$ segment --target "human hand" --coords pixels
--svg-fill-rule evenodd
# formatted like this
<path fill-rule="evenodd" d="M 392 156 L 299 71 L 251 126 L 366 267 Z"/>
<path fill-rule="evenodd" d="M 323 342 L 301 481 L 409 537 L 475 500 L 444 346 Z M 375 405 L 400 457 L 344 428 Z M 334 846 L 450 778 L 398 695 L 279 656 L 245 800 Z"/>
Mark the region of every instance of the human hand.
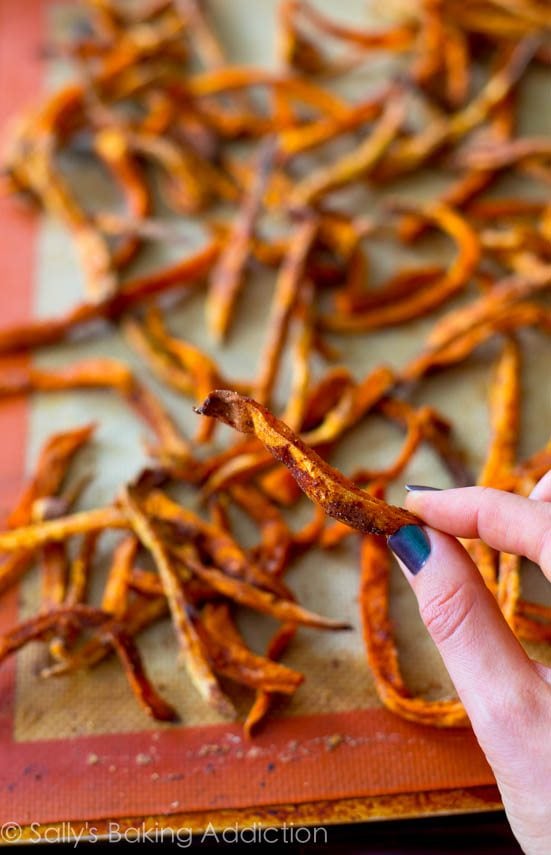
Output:
<path fill-rule="evenodd" d="M 417 598 L 422 619 L 437 646 L 471 721 L 476 736 L 494 773 L 512 830 L 527 855 L 550 855 L 551 846 L 551 669 L 531 660 L 511 630 L 473 562 L 455 537 L 479 538 L 495 549 L 525 556 L 541 566 L 543 573 L 551 582 L 551 471 L 538 483 L 529 499 L 487 488 L 473 487 L 440 491 L 424 488 L 410 488 L 406 506 L 422 518 L 428 527 L 405 526 L 389 539 L 389 545 L 397 556 Z"/>

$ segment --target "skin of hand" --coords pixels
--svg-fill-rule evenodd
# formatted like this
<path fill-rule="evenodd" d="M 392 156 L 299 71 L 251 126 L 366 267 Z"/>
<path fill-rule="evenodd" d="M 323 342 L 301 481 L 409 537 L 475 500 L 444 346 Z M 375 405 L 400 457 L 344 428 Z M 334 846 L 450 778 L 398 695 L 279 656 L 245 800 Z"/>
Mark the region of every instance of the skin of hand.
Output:
<path fill-rule="evenodd" d="M 488 488 L 474 487 L 444 490 L 410 487 L 406 505 L 426 523 L 426 527 L 406 526 L 390 537 L 389 542 L 417 598 L 421 616 L 442 657 L 471 721 L 477 739 L 494 773 L 511 827 L 526 855 L 549 855 L 551 851 L 551 669 L 530 659 L 510 629 L 476 567 L 455 537 L 480 538 L 495 549 L 525 556 L 540 566 L 547 579 L 551 581 L 551 475 L 550 471 L 526 498 Z"/>

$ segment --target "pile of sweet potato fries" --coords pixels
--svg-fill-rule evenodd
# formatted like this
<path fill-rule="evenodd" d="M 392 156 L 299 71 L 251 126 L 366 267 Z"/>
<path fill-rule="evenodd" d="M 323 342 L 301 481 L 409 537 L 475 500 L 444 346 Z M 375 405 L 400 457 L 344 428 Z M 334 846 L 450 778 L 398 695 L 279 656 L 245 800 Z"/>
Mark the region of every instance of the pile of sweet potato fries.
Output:
<path fill-rule="evenodd" d="M 49 646 L 48 676 L 92 667 L 116 652 L 139 702 L 157 720 L 174 720 L 177 714 L 157 693 L 145 674 L 135 639 L 141 631 L 170 614 L 188 676 L 207 703 L 231 718 L 235 711 L 218 678 L 228 678 L 257 692 L 244 726 L 249 735 L 266 716 L 275 695 L 292 695 L 304 677 L 279 661 L 301 625 L 333 631 L 346 627 L 299 606 L 283 579 L 290 565 L 308 549 L 331 549 L 348 537 L 358 538 L 361 560 L 360 602 L 368 659 L 380 698 L 392 711 L 417 722 L 445 727 L 468 723 L 459 700 L 431 701 L 411 695 L 402 677 L 389 616 L 390 555 L 384 536 L 417 518 L 384 502 L 388 485 L 398 478 L 421 445 L 429 446 L 458 486 L 476 482 L 525 495 L 551 465 L 551 443 L 524 461 L 517 458 L 524 326 L 546 336 L 551 332 L 551 311 L 543 293 L 551 287 L 551 206 L 540 191 L 551 185 L 551 138 L 519 136 L 518 107 L 524 78 L 551 64 L 551 11 L 546 0 L 422 0 L 403 4 L 395 23 L 377 29 L 348 27 L 322 14 L 309 0 L 280 0 L 278 14 L 276 70 L 230 64 L 201 0 L 149 0 L 126 4 L 108 0 L 86 0 L 87 19 L 73 38 L 52 48 L 75 65 L 75 79 L 13 125 L 3 173 L 4 185 L 62 222 L 69 230 L 85 273 L 86 295 L 68 314 L 0 329 L 0 396 L 100 387 L 117 393 L 148 428 L 150 466 L 103 508 L 75 511 L 84 483 L 69 476 L 74 460 L 93 436 L 94 425 L 78 426 L 50 437 L 0 537 L 0 592 L 4 592 L 37 565 L 43 582 L 39 612 L 0 637 L 0 661 L 33 639 Z M 408 395 L 430 373 L 456 366 L 491 338 L 498 354 L 489 404 L 492 438 L 479 479 L 471 477 L 448 422 L 434 408 L 409 404 Z M 229 335 L 243 290 L 254 288 L 258 267 L 275 271 L 276 283 L 257 369 L 252 380 L 236 380 L 203 349 L 171 331 L 164 297 L 204 288 L 206 324 L 216 342 Z M 125 363 L 109 358 L 87 359 L 52 370 L 12 356 L 54 345 L 89 327 L 95 336 L 115 325 L 152 374 L 200 413 L 196 437 L 188 439 L 153 391 Z M 398 371 L 380 364 L 359 380 L 338 361 L 335 343 L 344 334 L 364 335 L 430 315 L 441 309 L 419 353 Z M 551 610 L 520 597 L 520 559 L 476 542 L 466 544 L 511 626 L 522 639 L 551 642 Z M 346 479 L 326 462 L 343 435 L 375 413 L 404 431 L 403 448 L 392 465 L 378 471 L 359 469 Z M 133 279 L 125 271 L 149 240 L 170 240 L 170 226 L 156 216 L 153 186 L 175 217 L 200 218 L 207 237 L 202 248 L 148 275 Z M 452 262 L 401 268 L 378 288 L 370 285 L 369 246 L 381 237 L 412 246 L 429 230 L 449 237 L 456 248 Z M 85 210 L 60 155 L 83 149 L 109 173 L 126 204 L 126 213 Z M 391 188 L 404 176 L 432 169 L 447 180 L 442 194 L 431 201 L 412 204 L 395 195 L 360 217 L 346 195 L 352 187 Z M 234 619 L 242 605 L 282 622 L 263 657 L 249 649 Z M 88 589 L 102 532 L 120 529 L 101 603 L 91 606 Z M 392 59 L 387 77 L 356 103 L 337 92 L 347 75 L 364 74 L 383 56 Z M 259 531 L 256 547 L 240 545 L 232 526 L 232 507 L 247 514 Z M 284 514 L 300 499 L 301 489 L 316 503 L 310 523 L 295 531 Z M 172 499 L 168 489 L 180 483 L 196 489 L 206 511 L 204 516 Z M 244 432 L 223 448 L 213 445 L 217 418 Z M 515 175 L 523 190 L 513 196 L 490 194 L 505 176 Z M 280 408 L 285 361 L 291 365 L 290 390 L 279 421 L 266 408 Z M 461 293 L 466 298 L 459 309 L 446 304 Z"/>

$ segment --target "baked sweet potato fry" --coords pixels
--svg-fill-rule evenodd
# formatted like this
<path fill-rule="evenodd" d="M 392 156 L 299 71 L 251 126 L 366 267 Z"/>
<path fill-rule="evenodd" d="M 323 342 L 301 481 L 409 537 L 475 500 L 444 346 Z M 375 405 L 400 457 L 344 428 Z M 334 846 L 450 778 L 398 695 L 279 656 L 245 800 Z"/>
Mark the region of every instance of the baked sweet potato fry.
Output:
<path fill-rule="evenodd" d="M 412 697 L 403 680 L 400 669 L 388 611 L 390 558 L 389 550 L 384 540 L 368 534 L 361 540 L 361 569 L 360 604 L 364 637 L 369 663 L 380 699 L 389 709 L 412 721 L 439 727 L 451 727 L 468 726 L 469 721 L 462 705 L 459 700 L 441 701 L 430 701 Z"/>
<path fill-rule="evenodd" d="M 198 409 L 199 413 L 215 417 L 244 433 L 254 433 L 275 458 L 287 466 L 304 492 L 330 515 L 361 531 L 383 534 L 392 534 L 404 525 L 418 524 L 419 519 L 409 512 L 389 505 L 368 495 L 330 466 L 315 452 L 309 448 L 283 423 L 273 416 L 257 402 L 233 392 L 219 390 L 212 393 Z"/>

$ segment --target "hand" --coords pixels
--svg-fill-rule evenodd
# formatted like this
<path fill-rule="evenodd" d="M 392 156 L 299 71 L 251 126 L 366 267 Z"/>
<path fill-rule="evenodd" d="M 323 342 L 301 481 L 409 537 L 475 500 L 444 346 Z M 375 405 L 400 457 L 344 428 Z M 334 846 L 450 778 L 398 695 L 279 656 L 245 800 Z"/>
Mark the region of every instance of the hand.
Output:
<path fill-rule="evenodd" d="M 455 537 L 479 538 L 495 549 L 525 556 L 540 565 L 545 576 L 551 581 L 551 471 L 537 484 L 529 499 L 487 488 L 473 487 L 440 491 L 410 488 L 406 506 L 434 528 L 406 526 L 389 539 L 389 544 L 397 556 L 418 600 L 421 616 L 440 652 L 470 719 L 477 738 L 495 775 L 509 821 L 514 833 L 527 855 L 549 855 L 551 851 L 551 669 L 531 660 L 509 627 L 476 567 Z"/>

